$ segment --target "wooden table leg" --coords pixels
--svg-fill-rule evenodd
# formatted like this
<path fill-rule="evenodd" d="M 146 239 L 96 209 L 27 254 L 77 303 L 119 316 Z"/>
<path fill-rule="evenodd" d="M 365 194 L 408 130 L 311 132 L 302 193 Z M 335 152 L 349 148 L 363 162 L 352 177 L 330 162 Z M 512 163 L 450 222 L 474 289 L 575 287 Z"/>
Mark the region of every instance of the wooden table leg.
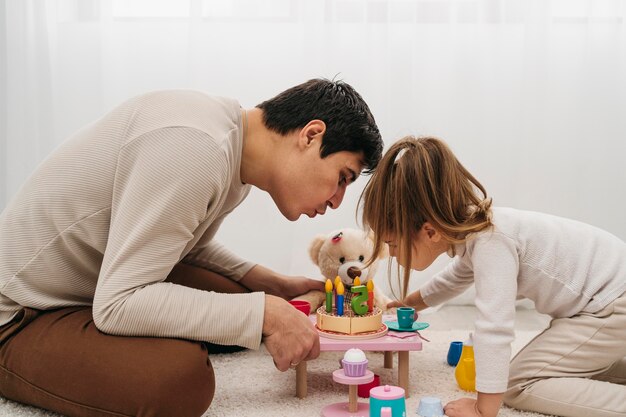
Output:
<path fill-rule="evenodd" d="M 409 351 L 398 351 L 398 385 L 405 390 L 405 398 L 409 397 Z"/>
<path fill-rule="evenodd" d="M 384 368 L 388 369 L 392 369 L 393 367 L 393 352 L 391 351 L 385 351 L 384 354 Z"/>
<path fill-rule="evenodd" d="M 296 396 L 301 399 L 307 397 L 307 366 L 306 361 L 301 361 L 296 367 Z"/>
<path fill-rule="evenodd" d="M 357 401 L 358 400 L 357 393 L 357 385 L 349 385 L 349 412 L 353 413 L 357 411 L 358 410 L 358 406 Z"/>

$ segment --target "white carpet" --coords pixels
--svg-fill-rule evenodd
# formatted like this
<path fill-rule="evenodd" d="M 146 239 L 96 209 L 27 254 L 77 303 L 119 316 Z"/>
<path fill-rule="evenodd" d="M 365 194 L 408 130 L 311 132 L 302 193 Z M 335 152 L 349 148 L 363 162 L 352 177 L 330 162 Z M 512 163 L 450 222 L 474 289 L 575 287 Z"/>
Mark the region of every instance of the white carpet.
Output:
<path fill-rule="evenodd" d="M 295 369 L 282 373 L 274 368 L 271 358 L 263 348 L 259 351 L 250 351 L 212 356 L 217 382 L 217 388 L 213 404 L 203 417 L 278 417 L 282 416 L 317 417 L 323 407 L 331 403 L 347 401 L 347 386 L 333 382 L 331 374 L 338 366 L 338 361 L 342 356 L 342 352 L 323 352 L 317 360 L 308 363 L 308 396 L 304 399 L 295 398 Z M 445 363 L 449 341 L 465 339 L 466 331 L 440 331 L 424 330 L 422 334 L 432 342 L 424 342 L 424 349 L 420 352 L 410 352 L 410 369 L 411 395 L 407 400 L 407 417 L 417 417 L 416 410 L 420 398 L 424 396 L 435 396 L 441 398 L 444 403 L 468 394 L 458 389 L 454 377 L 454 369 Z M 47 417 L 59 417 L 57 414 L 0 399 L 0 416 Z M 367 352 L 371 370 L 380 375 L 382 383 L 395 384 L 397 367 L 394 362 L 394 369 L 383 369 L 383 353 Z M 517 331 L 514 352 L 518 350 L 535 335 L 538 331 Z M 541 417 L 541 414 L 522 412 L 504 407 L 498 416 L 503 417 Z"/>

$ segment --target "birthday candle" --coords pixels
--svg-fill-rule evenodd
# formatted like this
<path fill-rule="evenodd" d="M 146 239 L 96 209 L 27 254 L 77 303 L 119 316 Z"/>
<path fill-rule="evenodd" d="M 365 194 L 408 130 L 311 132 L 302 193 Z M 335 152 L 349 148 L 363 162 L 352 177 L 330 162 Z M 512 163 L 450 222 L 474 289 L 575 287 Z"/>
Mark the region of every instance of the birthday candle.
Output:
<path fill-rule="evenodd" d="M 337 296 L 336 289 L 337 289 L 340 282 L 341 282 L 341 278 L 338 276 L 337 275 L 334 281 L 334 287 L 335 291 L 334 294 L 334 298 L 335 308 L 337 305 Z"/>
<path fill-rule="evenodd" d="M 360 278 L 358 275 L 354 280 L 353 282 L 353 286 L 357 286 L 361 285 Z"/>
<path fill-rule="evenodd" d="M 343 284 L 340 280 L 336 291 L 337 295 L 337 301 L 336 305 L 337 309 L 337 315 L 339 316 L 343 316 L 344 311 L 344 286 Z"/>
<path fill-rule="evenodd" d="M 327 279 L 325 285 L 326 296 L 326 300 L 325 309 L 328 314 L 332 311 L 332 293 L 333 287 L 332 283 L 330 279 Z"/>
<path fill-rule="evenodd" d="M 368 312 L 372 312 L 373 311 L 373 307 L 374 295 L 373 293 L 374 285 L 372 280 L 369 280 L 366 285 L 367 286 L 368 294 L 368 299 L 367 303 L 368 307 Z"/>
<path fill-rule="evenodd" d="M 351 309 L 358 315 L 362 315 L 366 314 L 368 310 L 367 301 L 368 298 L 366 286 L 362 285 L 357 286 L 353 286 L 350 291 L 356 295 L 352 295 L 351 304 Z"/>

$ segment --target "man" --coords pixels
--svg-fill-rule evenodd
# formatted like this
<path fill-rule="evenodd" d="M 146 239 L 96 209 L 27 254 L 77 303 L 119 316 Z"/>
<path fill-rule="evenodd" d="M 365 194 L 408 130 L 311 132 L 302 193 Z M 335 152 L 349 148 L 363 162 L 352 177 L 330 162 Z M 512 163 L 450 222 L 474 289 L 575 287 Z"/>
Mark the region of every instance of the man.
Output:
<path fill-rule="evenodd" d="M 314 289 L 322 289 L 322 283 L 302 277 L 288 277 L 241 259 L 212 239 L 224 218 L 245 199 L 252 185 L 269 193 L 281 213 L 292 222 L 303 214 L 313 217 L 341 204 L 346 187 L 364 170 L 374 170 L 382 154 L 382 139 L 369 109 L 358 93 L 346 83 L 315 79 L 292 88 L 250 110 L 242 110 L 236 101 L 189 91 L 162 91 L 131 99 L 68 140 L 37 168 L 0 217 L 0 396 L 74 416 L 199 416 L 209 407 L 216 384 L 207 353 L 227 344 L 257 349 L 262 340 L 280 371 L 319 355 L 319 338 L 310 322 L 284 300 Z"/>

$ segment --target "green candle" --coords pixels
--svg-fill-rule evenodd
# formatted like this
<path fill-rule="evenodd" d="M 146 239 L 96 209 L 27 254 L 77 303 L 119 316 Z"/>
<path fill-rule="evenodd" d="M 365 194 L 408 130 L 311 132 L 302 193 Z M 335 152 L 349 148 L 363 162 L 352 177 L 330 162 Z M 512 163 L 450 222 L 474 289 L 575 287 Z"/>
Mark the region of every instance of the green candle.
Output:
<path fill-rule="evenodd" d="M 351 292 L 357 294 L 352 297 L 351 306 L 352 310 L 358 315 L 362 315 L 366 314 L 368 310 L 367 301 L 368 297 L 367 290 L 366 286 L 362 285 L 354 286 L 351 288 Z"/>
<path fill-rule="evenodd" d="M 329 278 L 328 280 L 327 278 L 325 285 L 326 294 L 326 298 L 325 309 L 328 314 L 332 311 L 332 283 Z"/>

